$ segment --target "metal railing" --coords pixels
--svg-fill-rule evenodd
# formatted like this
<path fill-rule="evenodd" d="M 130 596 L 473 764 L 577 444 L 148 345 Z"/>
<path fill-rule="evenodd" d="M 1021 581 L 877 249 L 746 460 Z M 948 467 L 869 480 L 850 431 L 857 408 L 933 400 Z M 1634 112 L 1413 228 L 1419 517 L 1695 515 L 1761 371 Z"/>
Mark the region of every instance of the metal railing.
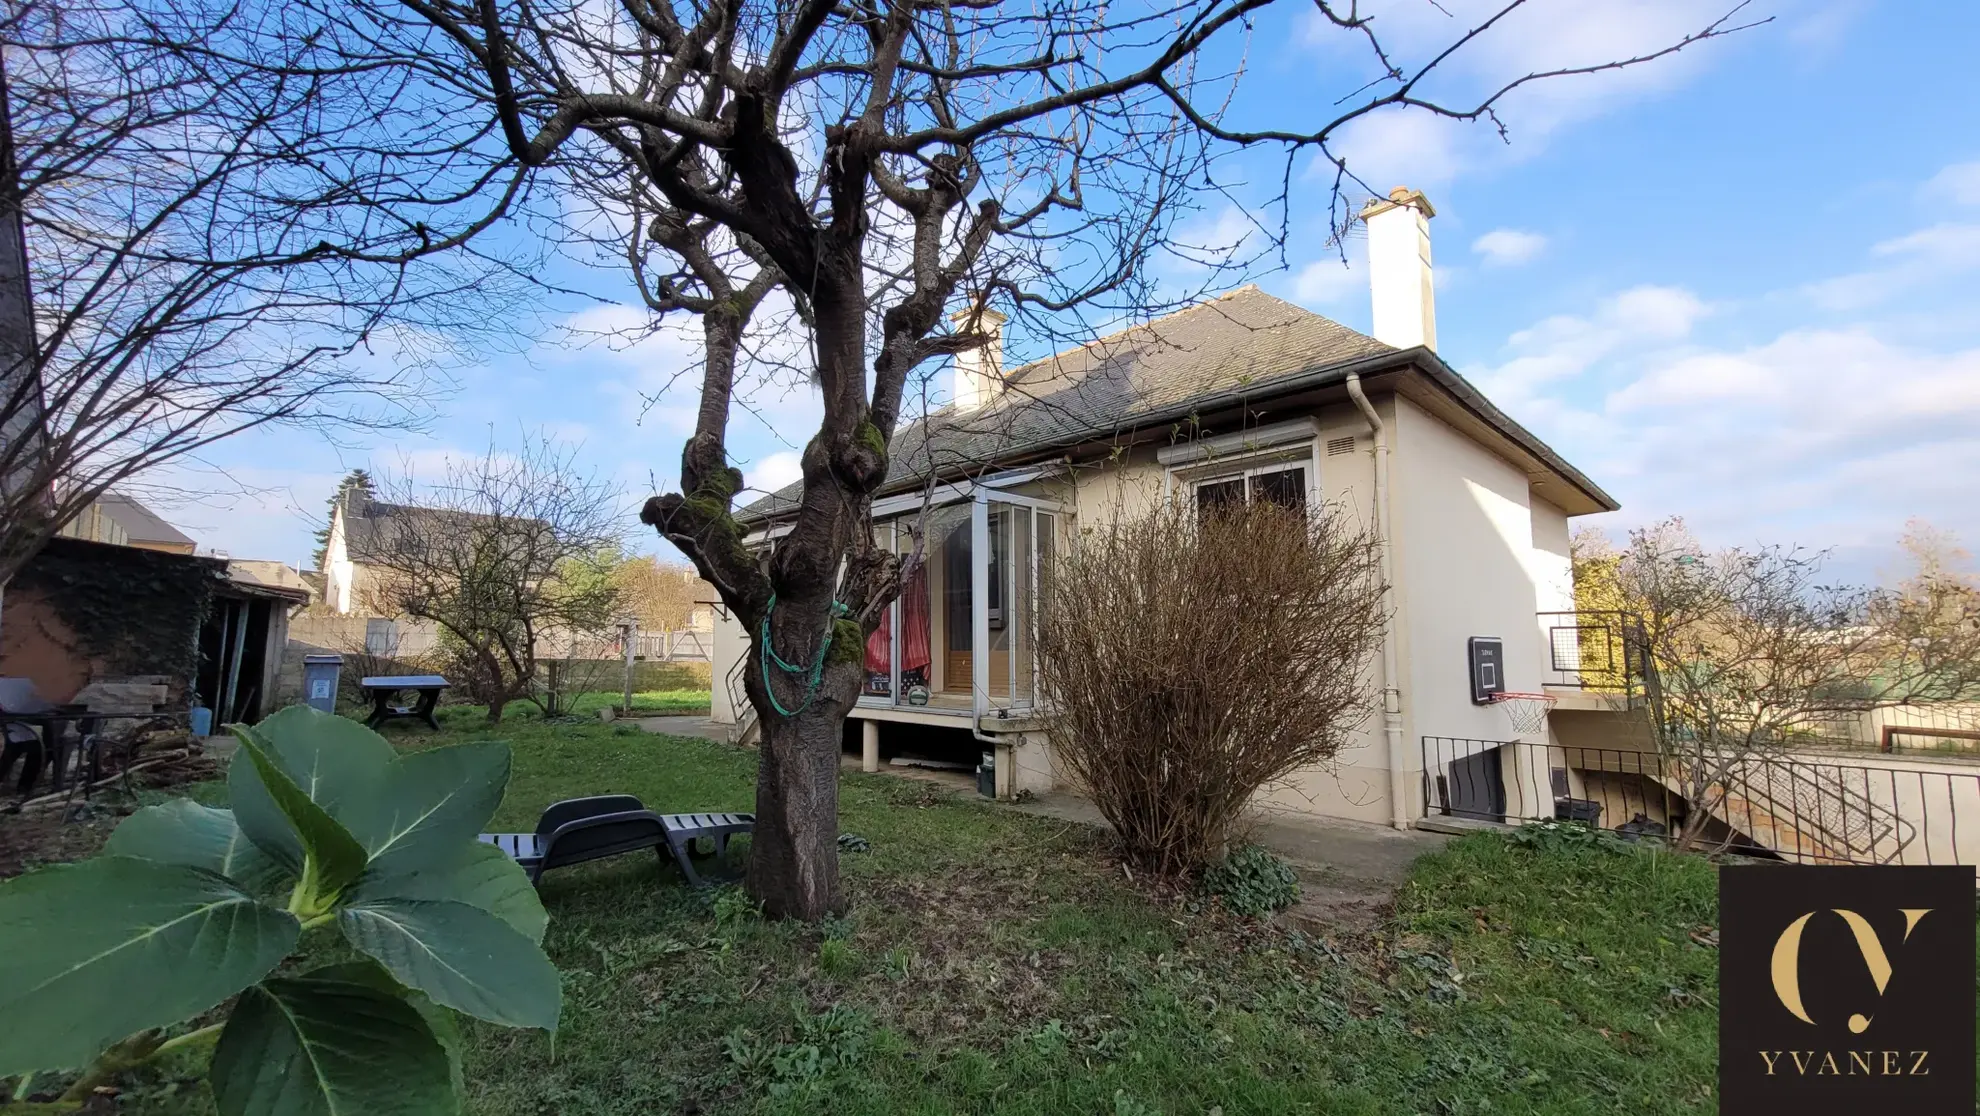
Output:
<path fill-rule="evenodd" d="M 1550 655 L 1544 685 L 1621 694 L 1633 703 L 1644 693 L 1647 659 L 1643 621 L 1637 613 L 1618 610 L 1574 610 L 1537 613 Z"/>
<path fill-rule="evenodd" d="M 731 702 L 731 710 L 736 720 L 730 736 L 731 743 L 746 744 L 751 742 L 752 735 L 758 728 L 758 714 L 747 694 L 744 673 L 751 661 L 751 655 L 741 654 L 725 676 L 724 683 Z"/>
<path fill-rule="evenodd" d="M 1632 839 L 1673 839 L 1689 833 L 1694 849 L 1727 848 L 1802 863 L 1980 865 L 1980 769 L 1913 757 L 1866 755 L 1859 760 L 1769 753 L 1728 759 L 1664 757 L 1655 752 L 1425 736 L 1423 740 L 1425 814 L 1513 824 L 1546 819 L 1581 821 Z M 1711 771 L 1694 777 L 1700 764 L 1710 764 Z"/>

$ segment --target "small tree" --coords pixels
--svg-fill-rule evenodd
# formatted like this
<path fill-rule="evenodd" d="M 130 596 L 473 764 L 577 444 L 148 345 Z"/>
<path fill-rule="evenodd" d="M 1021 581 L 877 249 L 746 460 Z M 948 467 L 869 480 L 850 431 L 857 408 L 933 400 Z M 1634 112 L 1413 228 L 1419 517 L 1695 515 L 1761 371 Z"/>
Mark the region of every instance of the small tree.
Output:
<path fill-rule="evenodd" d="M 637 618 L 643 629 L 687 628 L 696 608 L 713 599 L 714 587 L 699 579 L 691 566 L 663 563 L 650 556 L 637 556 L 625 560 L 614 569 L 613 578 L 620 588 L 626 612 Z"/>
<path fill-rule="evenodd" d="M 1383 615 L 1378 541 L 1335 509 L 1317 513 L 1261 502 L 1200 518 L 1190 506 L 1171 501 L 1143 515 L 1083 530 L 1074 552 L 1055 560 L 1042 599 L 1038 654 L 1053 697 L 1046 723 L 1050 741 L 1118 833 L 1125 855 L 1140 868 L 1169 877 L 1194 873 L 1221 854 L 1246 806 L 1261 789 L 1306 767 L 1332 760 L 1370 710 L 1369 664 L 1380 637 Z"/>
<path fill-rule="evenodd" d="M 1820 574 L 1825 554 L 1780 546 L 1706 552 L 1677 518 L 1631 533 L 1629 547 L 1611 564 L 1582 571 L 1613 578 L 1598 591 L 1640 615 L 1646 698 L 1644 712 L 1667 778 L 1700 816 L 1720 811 L 1750 765 L 1834 734 L 1837 723 L 1854 723 L 1871 710 L 1930 701 L 1969 700 L 1980 695 L 1980 623 L 1950 622 L 1941 607 L 1920 607 L 1899 593 L 1822 584 Z M 1692 825 L 1682 834 L 1681 847 L 1696 847 L 1703 827 Z"/>
<path fill-rule="evenodd" d="M 619 590 L 607 573 L 623 533 L 614 489 L 575 470 L 572 452 L 540 440 L 513 456 L 491 451 L 476 459 L 448 464 L 444 481 L 427 489 L 402 476 L 387 487 L 396 502 L 374 506 L 366 536 L 357 540 L 355 557 L 374 571 L 368 602 L 376 611 L 434 622 L 470 697 L 488 706 L 490 722 L 499 722 L 506 703 L 530 696 L 539 684 L 539 661 L 550 649 L 548 641 L 601 632 L 612 624 L 619 610 Z"/>

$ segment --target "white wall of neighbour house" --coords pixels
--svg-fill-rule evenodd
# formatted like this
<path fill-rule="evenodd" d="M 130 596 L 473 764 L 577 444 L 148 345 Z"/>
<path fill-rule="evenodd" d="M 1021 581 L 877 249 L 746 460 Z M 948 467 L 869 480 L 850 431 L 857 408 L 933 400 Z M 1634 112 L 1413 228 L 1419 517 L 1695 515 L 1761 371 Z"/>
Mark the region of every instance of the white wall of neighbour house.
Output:
<path fill-rule="evenodd" d="M 334 512 L 325 554 L 325 602 L 330 609 L 339 614 L 348 615 L 354 610 L 356 567 L 349 554 L 344 511 L 340 505 Z"/>
<path fill-rule="evenodd" d="M 726 608 L 714 610 L 711 657 L 711 718 L 715 723 L 732 725 L 738 722 L 738 711 L 729 689 L 729 679 L 738 662 L 748 650 L 748 640 L 742 626 L 733 613 Z"/>
<path fill-rule="evenodd" d="M 1467 755 L 1518 738 L 1501 708 L 1472 704 L 1466 642 L 1474 635 L 1503 639 L 1506 690 L 1542 690 L 1547 659 L 1536 613 L 1559 600 L 1565 516 L 1556 527 L 1544 502 L 1537 527 L 1529 480 L 1523 471 L 1405 399 L 1398 403 L 1393 461 L 1396 563 L 1407 643 L 1404 671 L 1408 762 L 1418 771 L 1423 764 L 1420 742 L 1426 735 L 1480 743 L 1444 747 L 1444 757 Z M 1539 801 L 1551 797 L 1543 753 L 1515 750 L 1502 767 L 1509 800 Z M 1421 802 L 1413 802 L 1411 815 L 1420 814 Z M 1544 734 L 1524 738 L 1544 744 Z"/>

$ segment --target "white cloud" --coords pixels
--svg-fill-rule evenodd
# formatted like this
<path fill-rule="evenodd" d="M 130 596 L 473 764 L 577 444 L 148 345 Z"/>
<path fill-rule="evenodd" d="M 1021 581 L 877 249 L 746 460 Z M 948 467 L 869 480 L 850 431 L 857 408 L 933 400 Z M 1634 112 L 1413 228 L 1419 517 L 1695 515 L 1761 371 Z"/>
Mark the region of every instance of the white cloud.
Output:
<path fill-rule="evenodd" d="M 1311 306 L 1325 306 L 1343 301 L 1358 294 L 1366 301 L 1368 289 L 1365 267 L 1365 251 L 1351 251 L 1346 262 L 1329 247 L 1327 254 L 1301 268 L 1294 279 L 1294 296 L 1298 302 Z"/>
<path fill-rule="evenodd" d="M 1394 108 L 1362 117 L 1345 128 L 1335 150 L 1342 156 L 1351 172 L 1376 191 L 1385 194 L 1396 184 L 1433 191 L 1450 184 L 1469 160 L 1470 146 L 1464 123 L 1413 109 Z M 1308 181 L 1332 185 L 1336 171 L 1334 165 L 1316 157 L 1305 176 Z M 1356 189 L 1352 183 L 1344 183 L 1343 190 L 1351 194 Z"/>
<path fill-rule="evenodd" d="M 1583 314 L 1553 316 L 1510 335 L 1503 363 L 1466 372 L 1507 409 L 1625 503 L 1622 519 L 1633 524 L 1680 513 L 1716 542 L 1775 541 L 1842 547 L 1856 565 L 1845 576 L 1869 576 L 1909 517 L 1919 516 L 1972 538 L 1980 534 L 1980 505 L 1972 500 L 1971 479 L 1980 469 L 1980 352 L 1971 333 L 1941 328 L 1958 318 L 1912 296 L 1884 320 L 1842 317 L 1933 281 L 1956 308 L 1972 284 L 1943 280 L 1980 269 L 1980 225 L 1941 224 L 1885 240 L 1867 253 L 1877 266 L 1750 301 L 1739 317 L 1681 288 L 1643 285 L 1611 296 Z M 1713 343 L 1699 336 L 1699 324 L 1718 312 L 1730 331 L 1751 326 L 1759 309 L 1786 307 L 1822 324 L 1791 325 L 1758 342 Z M 1937 336 L 1953 339 L 1937 350 L 1924 342 Z"/>
<path fill-rule="evenodd" d="M 1921 197 L 1928 202 L 1948 201 L 1965 205 L 1980 205 L 1980 160 L 1947 166 L 1925 184 L 1921 191 Z"/>
<path fill-rule="evenodd" d="M 1868 7 L 1864 0 L 1828 0 L 1813 4 L 1810 11 L 1795 14 L 1787 29 L 1787 38 L 1815 58 L 1825 58 L 1844 44 L 1852 27 Z"/>
<path fill-rule="evenodd" d="M 1416 110 L 1387 110 L 1357 120 L 1343 130 L 1338 148 L 1356 174 L 1380 192 L 1396 182 L 1429 189 L 1449 182 L 1463 169 L 1478 162 L 1532 156 L 1558 129 L 1601 116 L 1628 102 L 1682 85 L 1721 56 L 1728 43 L 1704 42 L 1651 62 L 1602 73 L 1541 80 L 1516 89 L 1495 105 L 1513 140 L 1510 151 L 1489 122 L 1474 125 Z M 1531 73 L 1603 64 L 1656 52 L 1698 32 L 1726 12 L 1724 0 L 1577 0 L 1518 8 L 1438 66 L 1416 93 L 1449 108 L 1468 110 L 1507 83 Z M 1392 60 L 1410 74 L 1504 7 L 1502 0 L 1445 0 L 1385 5 L 1371 24 Z M 1380 74 L 1358 34 L 1334 29 L 1317 13 L 1307 13 L 1295 41 L 1303 52 L 1328 56 L 1320 72 L 1344 75 L 1349 89 L 1316 91 L 1328 100 Z M 1342 105 L 1385 91 L 1393 85 L 1376 85 Z M 1362 58 L 1363 66 L 1342 66 L 1342 58 Z"/>
<path fill-rule="evenodd" d="M 1502 405 L 1517 406 L 1539 402 L 1534 398 L 1540 388 L 1580 376 L 1602 361 L 1622 353 L 1666 349 L 1687 339 L 1697 322 L 1712 312 L 1709 306 L 1690 291 L 1679 288 L 1649 285 L 1629 289 L 1602 301 L 1590 316 L 1556 315 L 1511 335 L 1506 348 L 1513 354 L 1505 363 L 1466 372 Z"/>
<path fill-rule="evenodd" d="M 799 451 L 779 451 L 762 457 L 745 469 L 745 483 L 748 488 L 764 493 L 771 493 L 801 478 L 802 474 L 801 457 Z"/>
<path fill-rule="evenodd" d="M 1682 512 L 1726 534 L 1816 543 L 1889 541 L 1908 516 L 1919 515 L 1969 534 L 1979 526 L 1969 484 L 1980 457 L 1980 350 L 1938 354 L 1891 342 L 1867 327 L 1790 331 L 1765 344 L 1742 349 L 1696 353 L 1657 363 L 1603 400 L 1600 411 L 1552 432 L 1568 453 L 1584 457 L 1598 478 L 1607 474 L 1623 487 L 1637 519 Z"/>
<path fill-rule="evenodd" d="M 1473 242 L 1473 251 L 1483 257 L 1488 265 L 1513 266 L 1525 263 L 1537 257 L 1547 247 L 1548 239 L 1542 234 L 1518 229 L 1502 228 L 1488 232 Z"/>
<path fill-rule="evenodd" d="M 1884 265 L 1810 284 L 1804 291 L 1821 308 L 1833 311 L 1859 310 L 1882 304 L 1909 292 L 1980 268 L 1980 223 L 1942 223 L 1881 242 L 1871 249 L 1872 256 L 1889 261 Z"/>

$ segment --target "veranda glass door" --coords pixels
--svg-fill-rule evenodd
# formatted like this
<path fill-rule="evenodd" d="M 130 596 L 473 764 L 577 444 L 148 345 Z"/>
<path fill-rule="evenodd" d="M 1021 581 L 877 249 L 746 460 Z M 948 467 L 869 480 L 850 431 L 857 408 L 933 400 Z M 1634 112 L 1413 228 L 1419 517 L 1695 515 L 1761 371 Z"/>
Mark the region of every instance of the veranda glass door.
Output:
<path fill-rule="evenodd" d="M 932 510 L 927 516 L 905 516 L 876 527 L 876 541 L 907 559 L 915 555 L 918 536 L 925 530 L 920 561 L 910 573 L 900 596 L 867 642 L 864 699 L 929 710 L 969 713 L 1031 706 L 1039 691 L 1034 646 L 1040 563 L 1049 560 L 1059 532 L 1053 506 L 1021 497 L 981 496 L 966 503 Z"/>
<path fill-rule="evenodd" d="M 988 559 L 977 566 L 985 606 L 977 611 L 978 632 L 975 643 L 986 650 L 980 664 L 975 662 L 975 687 L 982 698 L 981 709 L 1023 709 L 1035 704 L 1038 685 L 1035 643 L 1040 562 L 1051 560 L 1051 546 L 1057 537 L 1055 513 L 1033 500 L 995 495 L 978 501 L 975 526 Z"/>

